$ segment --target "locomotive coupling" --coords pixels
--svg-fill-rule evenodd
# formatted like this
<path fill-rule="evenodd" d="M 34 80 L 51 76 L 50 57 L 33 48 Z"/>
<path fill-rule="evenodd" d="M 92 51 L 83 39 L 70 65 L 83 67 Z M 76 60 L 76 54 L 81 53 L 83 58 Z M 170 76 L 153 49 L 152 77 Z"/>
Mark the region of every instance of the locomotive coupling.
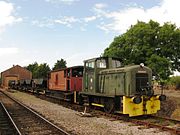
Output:
<path fill-rule="evenodd" d="M 132 97 L 131 100 L 133 103 L 138 104 L 142 102 L 142 98 L 140 97 Z"/>

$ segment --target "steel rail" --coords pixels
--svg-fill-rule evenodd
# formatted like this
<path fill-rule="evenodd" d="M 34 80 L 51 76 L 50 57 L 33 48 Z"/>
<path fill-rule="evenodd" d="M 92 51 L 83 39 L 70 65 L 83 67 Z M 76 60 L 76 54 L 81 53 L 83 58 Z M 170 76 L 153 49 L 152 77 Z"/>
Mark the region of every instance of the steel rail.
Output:
<path fill-rule="evenodd" d="M 94 110 L 94 108 L 92 113 L 94 113 L 96 115 L 101 115 L 106 116 L 112 118 L 114 118 L 118 120 L 122 120 L 127 122 L 131 122 L 135 124 L 142 125 L 146 126 L 150 128 L 157 128 L 163 131 L 168 131 L 172 133 L 174 133 L 180 135 L 180 128 L 173 128 L 161 125 L 160 125 L 153 123 L 137 119 L 138 118 L 133 118 L 127 117 L 124 115 L 110 114 L 100 111 Z M 74 110 L 79 111 L 79 110 L 81 111 L 82 110 L 82 106 L 77 105 L 77 104 L 73 107 L 74 104 L 71 104 L 66 102 L 66 107 L 71 109 Z M 47 97 L 43 95 L 43 99 L 42 96 L 42 94 L 41 96 L 39 95 L 40 96 L 36 96 L 44 100 L 47 100 L 48 101 L 57 103 L 62 105 L 65 102 L 59 102 L 59 99 L 57 102 L 55 101 L 48 100 L 51 99 L 57 100 L 56 99 L 51 97 Z M 160 117 L 162 119 L 171 120 L 175 122 L 179 123 L 180 121 L 171 119 L 170 118 L 166 118 Z M 87 109 L 90 110 L 90 108 Z M 156 116 L 151 116 L 154 117 Z"/>
<path fill-rule="evenodd" d="M 166 117 L 162 117 L 154 115 L 151 115 L 152 118 L 156 118 L 161 119 L 172 121 L 172 122 L 180 124 L 180 120 L 168 118 Z"/>
<path fill-rule="evenodd" d="M 172 133 L 174 133 L 180 135 L 180 129 L 178 128 L 173 128 L 161 125 L 156 124 L 152 122 L 153 123 L 145 121 L 144 121 L 137 118 L 126 117 L 128 116 L 121 114 L 123 115 L 115 114 L 110 114 L 100 111 L 94 109 L 90 109 L 89 106 L 87 109 L 92 111 L 91 113 L 96 116 L 97 115 L 101 115 L 106 116 L 112 118 L 114 118 L 118 120 L 121 120 L 133 123 L 138 125 L 142 125 L 146 126 L 150 128 L 157 128 L 163 131 L 168 131 Z M 72 104 L 65 102 L 59 102 L 59 100 L 57 100 L 57 102 L 55 101 L 55 103 L 61 104 L 62 105 L 73 110 L 80 111 L 82 111 L 82 106 L 80 106 L 76 104 Z M 44 100 L 51 101 L 49 102 L 54 102 L 48 99 L 52 99 L 56 100 L 56 99 L 51 97 L 47 97 L 43 95 L 39 96 L 38 97 Z M 175 120 L 168 118 L 158 117 L 164 120 L 174 121 L 172 122 L 176 123 L 180 123 L 180 121 L 176 120 Z M 151 116 L 154 117 L 156 116 Z M 140 116 L 139 118 L 141 118 Z M 154 119 L 156 119 L 155 117 Z"/>
<path fill-rule="evenodd" d="M 180 135 L 180 128 L 173 128 L 161 125 L 146 121 L 140 120 L 136 118 L 132 118 L 123 116 L 124 115 L 109 114 L 102 112 L 97 112 L 100 113 L 102 115 L 110 117 L 110 118 L 114 118 L 119 120 L 123 120 L 129 122 L 131 122 L 135 124 L 142 125 L 146 126 L 150 128 L 157 128 L 163 131 L 168 131 L 175 134 Z M 175 121 L 176 121 L 179 125 L 180 121 L 176 120 L 172 120 Z M 166 120 L 170 120 L 172 119 L 163 119 Z M 160 118 L 162 119 L 161 116 Z"/>
<path fill-rule="evenodd" d="M 0 103 L 3 109 L 8 117 L 8 118 L 11 122 L 16 131 L 19 135 L 21 135 L 21 133 L 13 120 L 9 113 L 1 101 Z"/>
<path fill-rule="evenodd" d="M 164 131 L 170 131 L 171 132 L 179 135 L 180 133 L 180 129 L 179 128 L 175 129 L 177 128 L 173 128 L 161 125 L 155 124 L 156 123 L 147 122 L 139 120 L 131 120 L 131 122 L 136 123 L 140 125 L 144 125 L 150 128 L 158 128 Z"/>
<path fill-rule="evenodd" d="M 54 128 L 58 130 L 64 134 L 67 135 L 71 135 L 71 134 L 65 131 L 51 122 L 49 121 L 45 118 L 34 111 L 25 105 L 21 103 L 14 98 L 10 96 L 2 91 L 1 90 L 2 93 L 12 100 L 17 103 L 21 106 L 28 110 L 29 111 L 34 114 L 42 120 L 54 127 Z"/>
<path fill-rule="evenodd" d="M 127 117 L 127 115 L 112 114 L 106 113 L 102 111 L 94 110 L 96 109 L 91 109 L 88 107 L 87 109 L 92 111 L 91 114 L 97 116 L 95 115 L 99 115 L 108 116 L 106 117 L 114 118 L 118 120 L 121 120 L 133 123 L 138 125 L 142 125 L 146 126 L 150 128 L 157 128 L 163 131 L 168 131 L 172 133 L 174 133 L 180 135 L 180 129 L 178 128 L 173 128 L 161 125 L 160 125 L 153 123 L 141 120 L 137 118 Z M 48 100 L 51 99 L 57 100 L 56 99 L 51 97 L 47 97 L 43 95 L 39 96 L 38 97 L 44 100 L 51 101 L 49 102 L 54 102 L 62 105 L 73 110 L 80 111 L 82 111 L 82 106 L 80 106 L 76 104 L 71 104 L 67 102 L 59 102 L 59 100 L 55 101 Z M 177 123 L 180 123 L 180 121 L 176 120 L 171 120 Z M 168 118 L 170 119 L 161 117 L 161 119 L 170 120 L 172 119 Z M 156 116 L 151 116 L 154 117 Z M 140 116 L 139 118 L 141 118 Z"/>

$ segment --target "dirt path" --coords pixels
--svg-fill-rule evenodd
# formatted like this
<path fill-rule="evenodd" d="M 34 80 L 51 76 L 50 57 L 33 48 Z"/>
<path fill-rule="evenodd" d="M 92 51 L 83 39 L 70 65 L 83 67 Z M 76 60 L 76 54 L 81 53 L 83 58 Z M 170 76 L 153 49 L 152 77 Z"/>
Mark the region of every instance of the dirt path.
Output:
<path fill-rule="evenodd" d="M 158 115 L 173 118 L 171 119 L 175 119 L 180 120 L 180 90 L 164 90 L 164 94 L 167 96 L 167 100 L 163 102 L 162 101 L 161 107 L 161 111 L 159 111 Z M 160 90 L 155 90 L 156 95 L 158 93 L 160 93 Z"/>

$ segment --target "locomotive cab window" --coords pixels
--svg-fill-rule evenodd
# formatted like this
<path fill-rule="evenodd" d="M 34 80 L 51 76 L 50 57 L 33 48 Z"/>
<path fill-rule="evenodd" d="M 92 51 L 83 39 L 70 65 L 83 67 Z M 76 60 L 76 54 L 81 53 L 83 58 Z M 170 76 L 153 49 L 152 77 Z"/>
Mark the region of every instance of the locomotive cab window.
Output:
<path fill-rule="evenodd" d="M 106 64 L 106 60 L 102 59 L 103 60 L 97 60 L 96 64 L 97 66 L 97 68 L 106 68 L 107 67 Z"/>
<path fill-rule="evenodd" d="M 112 60 L 112 67 L 114 68 L 121 67 L 121 62 L 118 60 Z"/>
<path fill-rule="evenodd" d="M 90 62 L 87 62 L 86 64 L 86 68 L 93 69 L 94 69 L 94 64 L 95 66 L 94 61 Z"/>

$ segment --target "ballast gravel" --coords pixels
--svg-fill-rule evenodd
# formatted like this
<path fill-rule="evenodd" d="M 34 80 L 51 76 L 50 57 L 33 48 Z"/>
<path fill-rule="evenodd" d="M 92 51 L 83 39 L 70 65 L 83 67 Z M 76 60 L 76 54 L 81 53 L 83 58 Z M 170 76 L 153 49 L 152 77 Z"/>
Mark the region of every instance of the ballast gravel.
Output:
<path fill-rule="evenodd" d="M 118 120 L 114 121 L 110 119 L 106 118 L 88 117 L 82 117 L 78 114 L 79 112 L 66 108 L 60 105 L 43 100 L 40 99 L 32 95 L 31 95 L 17 91 L 12 93 L 13 92 L 8 92 L 6 91 L 4 92 L 13 97 L 21 102 L 44 116 L 49 120 L 58 126 L 62 127 L 67 131 L 73 134 L 82 135 L 170 135 L 170 133 L 168 132 L 163 132 L 158 129 L 152 128 L 147 128 L 143 126 L 138 126 L 131 123 L 126 122 Z"/>

